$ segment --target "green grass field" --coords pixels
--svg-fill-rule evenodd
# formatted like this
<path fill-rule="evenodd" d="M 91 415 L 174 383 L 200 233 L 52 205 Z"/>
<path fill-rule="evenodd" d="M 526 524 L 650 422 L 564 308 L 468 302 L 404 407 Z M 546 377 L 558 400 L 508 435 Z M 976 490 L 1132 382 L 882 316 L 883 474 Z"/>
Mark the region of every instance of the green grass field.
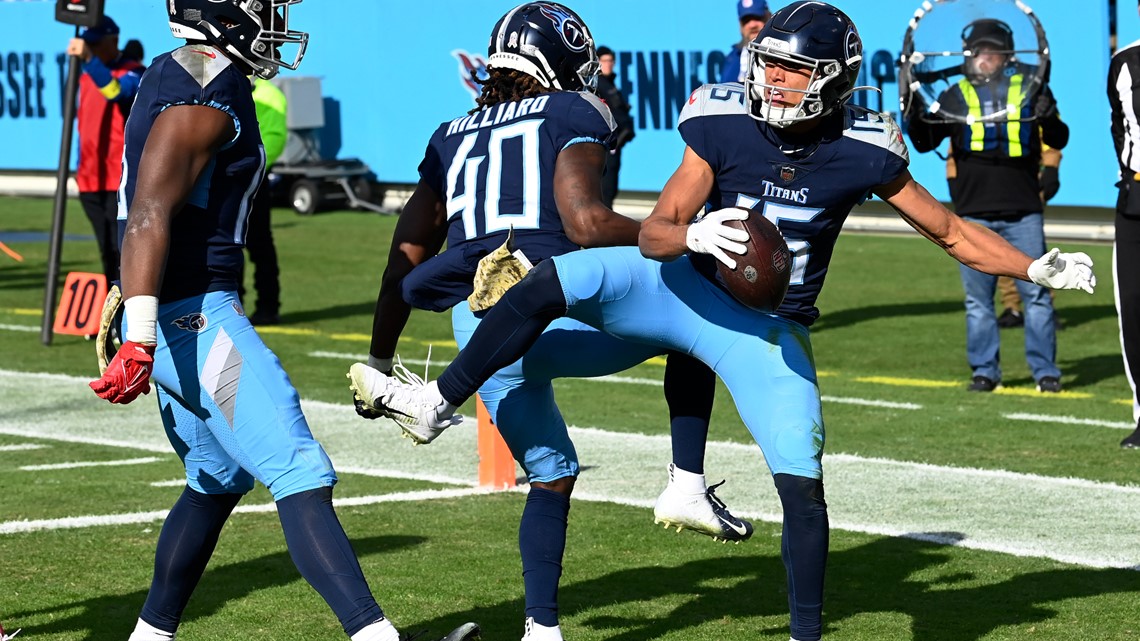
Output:
<path fill-rule="evenodd" d="M 1065 394 L 1039 395 L 1024 363 L 1021 330 L 1003 330 L 1005 388 L 992 395 L 967 394 L 962 295 L 956 264 L 919 237 L 845 235 L 838 245 L 813 338 L 827 425 L 826 481 L 833 529 L 825 609 L 825 639 L 858 641 L 915 639 L 924 641 L 1137 639 L 1140 635 L 1140 485 L 1135 484 L 1140 456 L 1116 447 L 1131 419 L 1112 298 L 1111 247 L 1064 244 L 1094 257 L 1100 281 L 1098 293 L 1058 292 L 1057 306 L 1067 328 L 1057 335 Z M 20 264 L 0 254 L 0 623 L 30 639 L 125 639 L 145 598 L 161 516 L 180 492 L 181 465 L 168 449 L 151 398 L 118 408 L 97 400 L 83 384 L 96 373 L 92 342 L 60 335 L 49 348 L 39 343 L 43 289 L 50 201 L 0 199 L 0 239 L 26 258 Z M 358 419 L 352 411 L 343 372 L 367 351 L 372 309 L 395 218 L 344 211 L 303 218 L 278 209 L 273 228 L 282 262 L 283 324 L 261 332 L 297 385 L 312 426 L 341 471 L 339 512 L 381 604 L 401 629 L 443 632 L 465 620 L 478 620 L 490 641 L 518 639 L 522 631 L 522 586 L 516 548 L 522 494 L 487 493 L 475 490 L 474 430 L 457 428 L 429 447 L 412 448 L 392 428 Z M 707 465 L 710 480 L 729 479 L 720 492 L 735 511 L 758 520 L 755 538 L 736 547 L 653 527 L 651 509 L 668 461 L 667 424 L 658 364 L 646 363 L 614 380 L 556 382 L 558 397 L 585 466 L 572 514 L 562 591 L 562 627 L 569 640 L 787 639 L 787 604 L 779 546 L 778 504 L 766 468 L 723 388 L 719 389 Z M 180 628 L 179 639 L 343 639 L 335 618 L 292 568 L 268 493 L 259 487 L 232 519 Z M 455 355 L 448 316 L 416 312 L 400 352 L 405 361 L 445 362 Z M 63 271 L 98 271 L 95 242 L 87 237 L 65 243 Z M 89 235 L 88 223 L 75 202 L 68 211 L 68 234 Z"/>

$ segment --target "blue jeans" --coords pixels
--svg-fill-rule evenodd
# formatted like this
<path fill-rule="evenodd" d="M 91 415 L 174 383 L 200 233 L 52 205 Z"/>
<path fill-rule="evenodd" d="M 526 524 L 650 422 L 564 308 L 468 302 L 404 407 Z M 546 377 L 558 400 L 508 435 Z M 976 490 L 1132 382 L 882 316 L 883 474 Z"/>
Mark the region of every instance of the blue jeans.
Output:
<path fill-rule="evenodd" d="M 995 312 L 994 299 L 997 277 L 977 271 L 963 265 L 959 268 L 966 298 L 967 357 L 974 376 L 983 376 L 996 381 L 1001 381 L 999 329 Z M 1047 376 L 1060 378 L 1060 372 L 1056 365 L 1056 342 L 1053 301 L 1049 289 L 1018 279 L 1016 283 L 1024 308 L 1025 346 L 1026 359 L 1035 381 Z M 1036 257 L 1045 253 L 1045 245 L 1042 214 L 1036 212 L 1015 220 L 984 220 L 963 215 L 964 220 L 984 226 L 998 234 L 1015 247 L 1031 257 Z"/>

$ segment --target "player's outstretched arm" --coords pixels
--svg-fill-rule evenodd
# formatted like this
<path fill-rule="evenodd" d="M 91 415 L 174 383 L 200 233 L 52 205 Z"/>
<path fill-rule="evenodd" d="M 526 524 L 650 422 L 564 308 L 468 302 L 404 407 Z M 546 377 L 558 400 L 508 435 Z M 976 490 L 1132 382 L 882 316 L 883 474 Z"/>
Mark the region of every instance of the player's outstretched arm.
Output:
<path fill-rule="evenodd" d="M 1018 250 L 997 234 L 982 226 L 966 222 L 948 210 L 915 181 L 909 171 L 905 171 L 893 181 L 876 189 L 875 193 L 894 208 L 915 229 L 964 265 L 989 274 L 1012 277 L 1033 282 L 1039 285 L 1062 289 L 1081 289 L 1091 293 L 1095 284 L 1091 259 L 1083 253 L 1065 254 L 1056 249 L 1035 260 Z"/>
<path fill-rule="evenodd" d="M 577 143 L 559 152 L 556 162 L 553 188 L 556 202 L 566 235 L 573 242 L 582 247 L 626 246 L 636 244 L 639 228 L 639 222 L 616 213 L 601 201 L 601 181 L 608 153 L 603 145 L 594 143 Z"/>
<path fill-rule="evenodd" d="M 446 205 L 428 184 L 421 180 L 400 214 L 393 237 L 375 308 L 369 364 L 381 371 L 389 371 L 399 338 L 410 315 L 411 306 L 403 299 L 401 286 L 404 278 L 416 267 L 437 254 L 446 239 L 447 223 Z"/>
<path fill-rule="evenodd" d="M 660 260 L 669 260 L 682 256 L 689 248 L 687 235 L 689 224 L 705 205 L 714 183 L 714 173 L 709 164 L 690 148 L 686 146 L 681 164 L 667 182 L 656 205 L 650 215 L 642 223 L 638 242 L 641 252 L 645 257 Z"/>
<path fill-rule="evenodd" d="M 126 323 L 126 340 L 101 377 L 89 384 L 98 396 L 113 403 L 126 404 L 150 390 L 149 378 L 153 367 L 153 356 L 157 341 L 157 297 L 171 240 L 170 223 L 182 207 L 199 176 L 220 145 L 234 137 L 235 126 L 231 116 L 211 107 L 183 105 L 168 108 L 157 117 L 148 135 L 137 171 L 136 188 L 130 207 L 122 248 L 121 271 Z"/>

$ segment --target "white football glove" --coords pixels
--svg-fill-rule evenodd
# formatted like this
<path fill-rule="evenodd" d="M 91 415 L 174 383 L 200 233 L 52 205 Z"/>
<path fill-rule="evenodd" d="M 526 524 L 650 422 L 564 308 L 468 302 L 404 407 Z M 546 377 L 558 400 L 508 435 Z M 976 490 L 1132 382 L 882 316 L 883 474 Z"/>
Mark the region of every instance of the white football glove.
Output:
<path fill-rule="evenodd" d="M 1092 294 L 1096 284 L 1096 278 L 1092 270 L 1093 262 L 1087 254 L 1078 252 L 1074 253 L 1062 253 L 1058 248 L 1054 248 L 1047 253 L 1031 263 L 1027 271 L 1029 279 L 1037 285 L 1057 289 L 1080 289 Z"/>
<path fill-rule="evenodd" d="M 726 254 L 725 250 L 741 255 L 746 252 L 746 246 L 742 243 L 750 239 L 746 230 L 729 227 L 723 224 L 730 220 L 746 220 L 749 214 L 747 210 L 733 207 L 710 212 L 696 222 L 689 225 L 686 234 L 686 244 L 689 250 L 698 253 L 710 254 L 731 269 L 735 269 L 737 262 Z"/>

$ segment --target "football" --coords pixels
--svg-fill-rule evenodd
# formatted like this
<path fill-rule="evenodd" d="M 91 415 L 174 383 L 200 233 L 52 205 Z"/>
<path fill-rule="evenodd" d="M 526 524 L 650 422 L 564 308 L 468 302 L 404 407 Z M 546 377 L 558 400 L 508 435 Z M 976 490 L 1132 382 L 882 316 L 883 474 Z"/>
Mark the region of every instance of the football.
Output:
<path fill-rule="evenodd" d="M 734 270 L 717 261 L 719 275 L 729 292 L 742 304 L 757 311 L 772 312 L 781 304 L 789 286 L 792 263 L 792 257 L 783 237 L 775 225 L 756 210 L 746 210 L 750 214 L 746 220 L 728 220 L 724 224 L 747 232 L 750 238 L 743 243 L 748 247 L 744 255 L 729 254 L 737 263 Z"/>

